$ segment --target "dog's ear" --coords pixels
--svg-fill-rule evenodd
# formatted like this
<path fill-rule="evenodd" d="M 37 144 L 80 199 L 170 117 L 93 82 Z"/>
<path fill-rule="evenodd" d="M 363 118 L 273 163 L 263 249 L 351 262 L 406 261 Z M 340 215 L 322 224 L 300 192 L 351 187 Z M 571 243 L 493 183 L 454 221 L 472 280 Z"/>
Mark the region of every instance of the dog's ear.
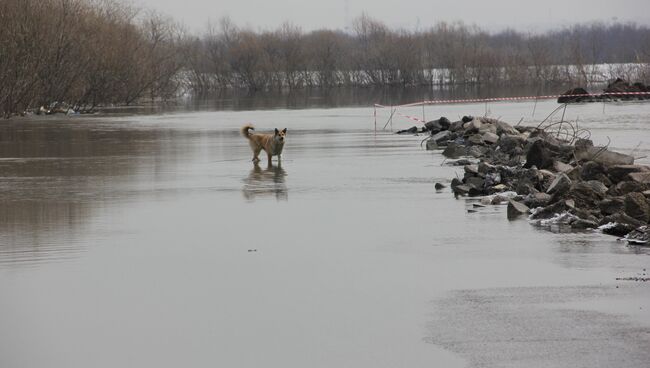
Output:
<path fill-rule="evenodd" d="M 281 131 L 286 134 L 287 130 L 287 128 L 285 128 Z"/>
<path fill-rule="evenodd" d="M 279 131 L 276 127 L 275 129 L 275 135 L 278 135 L 279 133 Z"/>

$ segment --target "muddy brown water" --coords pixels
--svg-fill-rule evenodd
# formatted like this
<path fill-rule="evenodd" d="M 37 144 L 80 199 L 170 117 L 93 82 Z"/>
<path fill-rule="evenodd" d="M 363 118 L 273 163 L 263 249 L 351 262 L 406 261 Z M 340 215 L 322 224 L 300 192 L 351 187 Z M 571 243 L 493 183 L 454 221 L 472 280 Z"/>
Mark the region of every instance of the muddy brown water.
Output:
<path fill-rule="evenodd" d="M 9 120 L 0 124 L 0 367 L 423 367 L 428 366 L 463 367 L 641 367 L 650 360 L 650 284 L 615 280 L 643 275 L 650 266 L 650 251 L 595 232 L 568 233 L 535 228 L 525 220 L 507 221 L 504 207 L 488 207 L 469 214 L 473 199 L 454 199 L 449 190 L 434 191 L 434 182 L 447 182 L 462 170 L 442 165 L 442 155 L 420 149 L 421 137 L 375 132 L 371 108 L 334 108 L 326 109 L 236 111 L 193 111 L 159 114 Z M 566 119 L 578 119 L 582 127 L 589 128 L 596 143 L 612 142 L 611 147 L 640 157 L 650 155 L 650 104 L 577 105 L 568 108 Z M 532 102 L 427 107 L 427 117 L 489 114 L 508 121 L 535 124 L 558 105 L 539 101 L 534 118 Z M 254 167 L 249 147 L 237 130 L 244 122 L 252 122 L 260 129 L 289 128 L 282 165 Z M 392 129 L 408 128 L 412 122 L 396 117 Z M 387 111 L 379 111 L 380 126 L 386 122 Z M 420 107 L 402 112 L 421 115 Z"/>

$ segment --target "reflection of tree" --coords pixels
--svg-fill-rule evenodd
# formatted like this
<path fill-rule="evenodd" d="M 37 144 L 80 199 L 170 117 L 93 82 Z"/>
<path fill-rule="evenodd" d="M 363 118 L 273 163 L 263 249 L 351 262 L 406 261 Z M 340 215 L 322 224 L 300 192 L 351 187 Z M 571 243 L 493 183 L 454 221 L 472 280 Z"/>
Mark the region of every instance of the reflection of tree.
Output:
<path fill-rule="evenodd" d="M 81 119 L 63 120 L 47 119 L 39 122 L 7 121 L 0 128 L 0 227 L 0 263 L 25 262 L 34 262 L 71 257 L 84 250 L 83 236 L 88 234 L 88 227 L 99 212 L 118 203 L 125 203 L 124 199 L 153 194 L 150 183 L 155 182 L 159 173 L 174 172 L 178 161 L 170 158 L 166 151 L 179 155 L 179 145 L 187 145 L 188 133 L 168 130 L 144 129 L 132 129 L 109 127 L 96 120 L 87 125 Z M 139 183 L 145 183 L 147 190 L 137 190 Z M 164 155 L 166 160 L 153 159 Z M 114 198 L 122 199 L 115 203 Z"/>
<path fill-rule="evenodd" d="M 267 166 L 267 169 L 263 169 L 256 163 L 249 174 L 244 180 L 244 185 L 242 189 L 242 193 L 247 200 L 253 201 L 258 197 L 275 196 L 277 200 L 288 200 L 288 190 L 285 183 L 286 171 L 282 168 L 280 164 Z"/>

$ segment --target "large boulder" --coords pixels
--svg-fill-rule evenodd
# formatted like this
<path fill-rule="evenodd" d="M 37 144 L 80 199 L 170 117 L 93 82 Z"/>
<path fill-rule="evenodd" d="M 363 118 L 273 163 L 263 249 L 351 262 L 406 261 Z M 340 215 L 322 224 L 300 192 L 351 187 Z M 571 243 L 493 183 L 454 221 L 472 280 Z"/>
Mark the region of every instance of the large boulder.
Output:
<path fill-rule="evenodd" d="M 482 136 L 482 140 L 486 143 L 490 144 L 494 144 L 498 142 L 499 138 L 500 137 L 496 134 L 491 132 L 484 132 Z"/>
<path fill-rule="evenodd" d="M 647 185 L 638 182 L 632 181 L 622 181 L 614 186 L 610 187 L 609 194 L 611 195 L 620 196 L 625 195 L 629 193 L 636 192 L 642 192 L 647 189 Z"/>
<path fill-rule="evenodd" d="M 512 154 L 517 148 L 523 148 L 525 141 L 523 137 L 518 134 L 514 135 L 502 134 L 497 143 L 500 150 L 508 154 Z"/>
<path fill-rule="evenodd" d="M 437 144 L 448 141 L 451 137 L 453 133 L 448 130 L 444 130 L 437 133 L 431 136 L 430 141 L 432 141 L 436 143 Z"/>
<path fill-rule="evenodd" d="M 628 177 L 633 181 L 641 184 L 648 185 L 650 184 L 650 172 L 634 172 L 636 173 L 632 173 L 628 174 Z"/>
<path fill-rule="evenodd" d="M 471 145 L 484 145 L 485 143 L 483 139 L 482 135 L 477 133 L 472 135 L 467 138 L 467 142 Z"/>
<path fill-rule="evenodd" d="M 549 187 L 547 188 L 546 193 L 550 194 L 566 192 L 571 188 L 572 182 L 570 178 L 564 173 L 559 173 L 551 183 Z"/>
<path fill-rule="evenodd" d="M 548 205 L 552 197 L 548 194 L 540 192 L 536 193 L 531 193 L 525 197 L 523 203 L 531 208 L 544 207 Z"/>
<path fill-rule="evenodd" d="M 603 215 L 612 215 L 616 213 L 622 212 L 624 208 L 624 197 L 609 197 L 611 198 L 606 198 L 599 202 L 599 207 Z"/>
<path fill-rule="evenodd" d="M 481 128 L 482 124 L 480 120 L 481 119 L 475 118 L 474 119 L 464 124 L 463 126 L 464 130 L 465 128 L 466 134 L 471 134 L 478 133 Z"/>
<path fill-rule="evenodd" d="M 536 140 L 531 146 L 528 151 L 526 155 L 526 163 L 524 164 L 524 168 L 530 168 L 535 166 L 539 169 L 548 169 L 553 167 L 554 160 L 554 156 L 553 152 L 549 149 L 547 143 L 543 140 Z"/>
<path fill-rule="evenodd" d="M 500 120 L 492 118 L 482 117 L 480 119 L 481 123 L 486 124 L 492 125 L 492 126 L 496 127 L 496 134 L 500 135 L 504 134 L 515 135 L 519 134 L 519 131 L 509 124 Z"/>
<path fill-rule="evenodd" d="M 424 124 L 424 128 L 427 130 L 431 131 L 432 133 L 436 133 L 443 130 L 448 130 L 451 124 L 451 122 L 445 117 L 441 117 L 441 118 L 427 122 Z"/>
<path fill-rule="evenodd" d="M 454 142 L 450 142 L 442 153 L 445 157 L 455 159 L 467 155 L 467 148 L 463 145 Z"/>
<path fill-rule="evenodd" d="M 594 161 L 602 164 L 606 166 L 621 165 L 630 165 L 634 164 L 634 157 L 632 156 L 608 150 L 606 147 L 587 147 L 580 149 L 576 148 L 575 153 L 576 159 L 581 160 Z"/>
<path fill-rule="evenodd" d="M 607 175 L 612 183 L 616 184 L 622 181 L 626 181 L 630 179 L 629 174 L 635 173 L 646 172 L 650 172 L 650 168 L 646 166 L 642 165 L 616 165 L 610 166 L 607 170 Z"/>
<path fill-rule="evenodd" d="M 522 215 L 527 215 L 530 211 L 530 210 L 525 204 L 513 200 L 509 200 L 508 202 L 507 211 L 507 218 L 510 220 L 514 219 Z"/>
<path fill-rule="evenodd" d="M 650 220 L 650 205 L 647 200 L 643 194 L 638 192 L 633 192 L 635 193 L 630 193 L 625 196 L 624 205 L 624 209 L 625 213 L 631 217 L 647 224 Z"/>
<path fill-rule="evenodd" d="M 464 123 L 461 119 L 460 121 L 452 122 L 448 130 L 452 131 L 453 132 L 458 132 L 463 130 L 463 127 Z"/>
<path fill-rule="evenodd" d="M 581 167 L 581 178 L 584 180 L 598 180 L 605 174 L 606 170 L 605 166 L 601 164 L 594 161 L 586 161 Z"/>

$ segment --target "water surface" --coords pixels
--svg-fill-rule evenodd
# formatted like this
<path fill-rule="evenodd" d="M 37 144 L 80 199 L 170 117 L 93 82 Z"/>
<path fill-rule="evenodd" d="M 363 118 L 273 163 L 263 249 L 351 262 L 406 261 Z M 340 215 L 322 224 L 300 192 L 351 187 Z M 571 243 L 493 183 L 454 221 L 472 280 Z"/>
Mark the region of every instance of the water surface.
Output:
<path fill-rule="evenodd" d="M 180 112 L 164 114 L 31 119 L 2 122 L 0 129 L 0 367 L 232 366 L 239 367 L 554 366 L 637 367 L 650 360 L 650 291 L 647 284 L 617 281 L 617 277 L 639 276 L 650 267 L 649 251 L 594 232 L 560 234 L 532 227 L 524 220 L 507 222 L 504 207 L 491 207 L 467 214 L 473 200 L 455 199 L 448 190 L 434 191 L 434 182 L 448 182 L 461 170 L 443 165 L 442 155 L 420 149 L 420 136 L 396 136 L 387 131 L 374 131 L 373 109 L 351 107 L 326 109 Z M 612 147 L 641 157 L 650 155 L 649 104 L 595 104 L 571 106 L 565 116 L 589 128 L 597 144 L 612 140 Z M 557 104 L 540 101 L 533 118 L 531 103 L 427 107 L 426 116 L 488 115 L 523 124 L 538 124 Z M 289 128 L 282 164 L 253 166 L 250 149 L 237 128 L 250 121 L 260 129 Z M 395 117 L 393 130 L 412 126 L 412 121 Z M 387 121 L 387 111 L 378 111 L 380 124 Z M 421 108 L 413 108 L 403 114 L 422 114 Z"/>

